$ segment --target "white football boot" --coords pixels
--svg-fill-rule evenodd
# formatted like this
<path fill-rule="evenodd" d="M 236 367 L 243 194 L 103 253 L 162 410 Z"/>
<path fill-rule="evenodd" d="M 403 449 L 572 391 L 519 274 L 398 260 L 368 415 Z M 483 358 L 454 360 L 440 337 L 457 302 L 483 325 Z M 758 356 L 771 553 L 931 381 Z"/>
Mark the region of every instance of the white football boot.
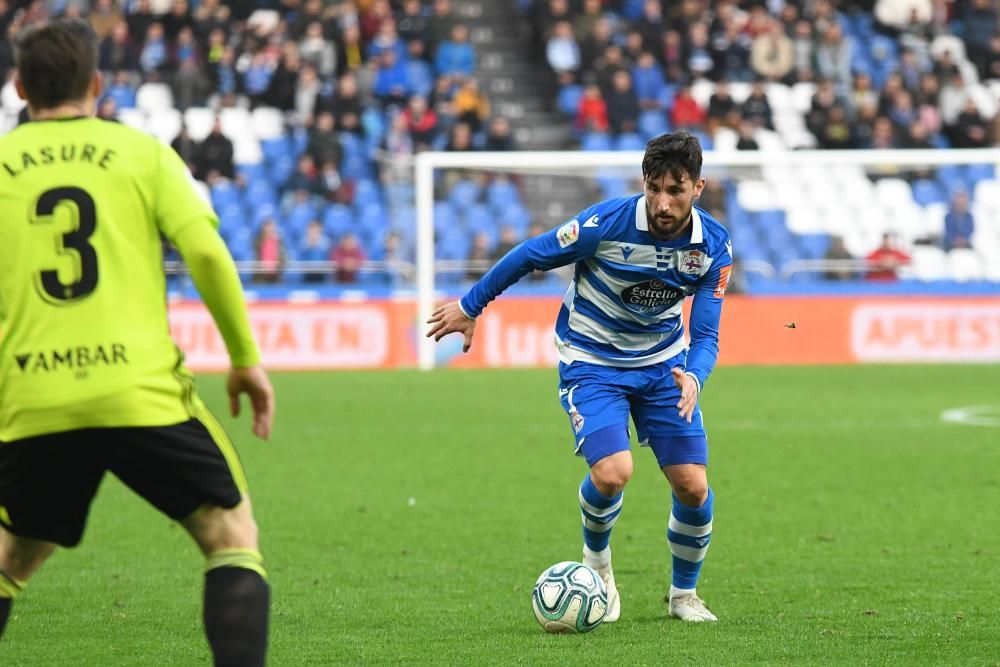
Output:
<path fill-rule="evenodd" d="M 595 570 L 605 583 L 608 599 L 607 611 L 603 623 L 613 623 L 619 619 L 621 612 L 620 599 L 616 585 L 609 555 L 604 559 L 596 558 L 594 552 L 584 545 L 584 563 Z"/>
<path fill-rule="evenodd" d="M 694 590 L 675 593 L 673 586 L 668 596 L 670 616 L 688 622 L 713 622 L 719 620 L 706 606 L 704 602 L 699 598 Z"/>

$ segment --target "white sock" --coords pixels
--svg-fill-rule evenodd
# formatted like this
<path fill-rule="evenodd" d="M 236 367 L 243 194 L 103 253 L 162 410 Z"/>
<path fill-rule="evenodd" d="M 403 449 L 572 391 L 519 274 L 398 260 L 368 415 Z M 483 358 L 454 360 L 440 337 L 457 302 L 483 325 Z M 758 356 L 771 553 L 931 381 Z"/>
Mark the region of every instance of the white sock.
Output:
<path fill-rule="evenodd" d="M 689 589 L 676 588 L 676 587 L 672 585 L 670 586 L 669 597 L 672 599 L 679 596 L 691 594 L 695 594 L 696 590 L 695 588 Z"/>
<path fill-rule="evenodd" d="M 596 568 L 604 568 L 611 564 L 611 550 L 609 546 L 603 550 L 597 552 L 593 551 L 584 544 L 583 551 L 583 563 L 589 567 Z"/>

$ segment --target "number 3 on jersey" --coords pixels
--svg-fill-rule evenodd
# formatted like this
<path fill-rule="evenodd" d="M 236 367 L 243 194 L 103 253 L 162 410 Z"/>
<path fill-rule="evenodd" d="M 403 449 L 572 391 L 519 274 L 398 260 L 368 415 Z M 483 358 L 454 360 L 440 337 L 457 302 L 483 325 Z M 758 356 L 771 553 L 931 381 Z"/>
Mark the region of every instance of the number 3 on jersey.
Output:
<path fill-rule="evenodd" d="M 98 282 L 98 266 L 96 250 L 88 241 L 96 227 L 96 208 L 92 197 L 84 190 L 74 187 L 59 187 L 44 192 L 37 201 L 32 222 L 38 224 L 50 223 L 54 212 L 60 203 L 67 202 L 75 205 L 77 222 L 75 228 L 61 235 L 61 246 L 57 252 L 61 255 L 68 255 L 73 250 L 79 258 L 79 274 L 77 280 L 68 284 L 61 282 L 57 269 L 43 269 L 38 274 L 36 284 L 40 289 L 42 297 L 47 301 L 59 305 L 79 300 L 87 296 L 95 290 Z"/>

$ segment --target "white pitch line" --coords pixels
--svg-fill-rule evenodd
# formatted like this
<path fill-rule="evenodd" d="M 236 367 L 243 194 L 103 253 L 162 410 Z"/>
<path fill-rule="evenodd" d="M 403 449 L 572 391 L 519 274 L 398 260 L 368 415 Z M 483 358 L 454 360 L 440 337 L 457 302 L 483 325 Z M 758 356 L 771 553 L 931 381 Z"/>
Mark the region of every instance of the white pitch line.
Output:
<path fill-rule="evenodd" d="M 1000 405 L 974 405 L 946 410 L 941 413 L 941 420 L 947 422 L 967 425 L 989 427 L 1000 427 Z"/>

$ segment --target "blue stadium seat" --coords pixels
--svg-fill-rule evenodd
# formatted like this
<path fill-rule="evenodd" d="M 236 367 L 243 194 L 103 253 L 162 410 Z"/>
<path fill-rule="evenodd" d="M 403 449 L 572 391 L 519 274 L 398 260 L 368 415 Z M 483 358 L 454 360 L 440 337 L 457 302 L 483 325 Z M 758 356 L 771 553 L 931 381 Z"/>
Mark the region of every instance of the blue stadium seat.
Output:
<path fill-rule="evenodd" d="M 520 193 L 514 183 L 508 180 L 495 180 L 486 187 L 486 201 L 493 209 L 499 211 L 512 205 L 516 205 L 521 203 Z"/>
<path fill-rule="evenodd" d="M 830 235 L 819 233 L 814 234 L 805 234 L 798 236 L 798 242 L 805 259 L 822 259 L 826 254 L 830 245 Z"/>
<path fill-rule="evenodd" d="M 433 211 L 434 226 L 436 233 L 441 234 L 448 230 L 460 227 L 461 226 L 457 215 L 453 207 L 446 201 L 441 201 L 434 204 Z"/>
<path fill-rule="evenodd" d="M 623 133 L 615 140 L 615 149 L 621 151 L 641 151 L 645 149 L 645 142 L 639 134 L 635 133 Z"/>
<path fill-rule="evenodd" d="M 975 188 L 976 183 L 985 180 L 991 180 L 996 177 L 994 164 L 971 164 L 966 167 L 966 182 L 968 183 L 970 191 Z"/>
<path fill-rule="evenodd" d="M 374 178 L 374 169 L 369 159 L 362 155 L 355 155 L 349 156 L 345 153 L 341 166 L 341 177 L 350 181 L 355 181 L 363 179 L 370 179 Z"/>
<path fill-rule="evenodd" d="M 278 200 L 274 189 L 269 182 L 263 178 L 258 178 L 253 180 L 249 180 L 244 195 L 244 204 L 251 210 L 256 209 L 263 205 L 269 204 L 273 206 L 277 204 Z"/>
<path fill-rule="evenodd" d="M 480 233 L 485 233 L 490 240 L 491 247 L 496 244 L 499 237 L 499 233 L 500 223 L 496 216 L 487 205 L 477 204 L 468 210 L 465 217 L 466 221 L 466 227 L 470 236 Z"/>
<path fill-rule="evenodd" d="M 324 230 L 329 237 L 334 240 L 338 239 L 345 233 L 354 229 L 354 217 L 350 210 L 346 205 L 336 203 L 328 205 L 323 217 L 323 224 Z"/>
<path fill-rule="evenodd" d="M 638 127 L 639 134 L 647 140 L 668 132 L 668 125 L 665 113 L 660 110 L 648 110 L 640 112 Z"/>
<path fill-rule="evenodd" d="M 755 222 L 757 227 L 762 233 L 767 235 L 776 234 L 783 232 L 787 232 L 785 212 L 781 210 L 765 210 L 757 213 Z"/>
<path fill-rule="evenodd" d="M 241 176 L 247 182 L 264 179 L 267 177 L 266 166 L 262 163 L 258 163 L 254 164 L 237 164 L 235 168 L 236 173 Z"/>
<path fill-rule="evenodd" d="M 362 179 L 357 181 L 355 185 L 354 204 L 355 208 L 359 210 L 370 202 L 382 203 L 382 197 L 380 189 L 378 185 L 375 181 L 368 179 Z"/>
<path fill-rule="evenodd" d="M 221 210 L 217 209 L 220 222 L 218 231 L 223 238 L 228 242 L 231 238 L 237 234 L 239 230 L 248 227 L 248 221 L 242 206 L 239 202 L 234 202 L 225 206 Z"/>
<path fill-rule="evenodd" d="M 251 210 L 253 222 L 253 228 L 256 229 L 264 220 L 269 218 L 277 220 L 280 216 L 279 215 L 278 207 L 276 205 L 268 203 L 263 203 L 249 210 Z"/>
<path fill-rule="evenodd" d="M 292 156 L 293 152 L 293 147 L 285 136 L 280 138 L 262 140 L 260 143 L 262 152 L 265 158 L 265 162 L 272 162 L 277 159 L 284 156 Z"/>
<path fill-rule="evenodd" d="M 285 227 L 289 232 L 291 237 L 297 241 L 304 232 L 310 222 L 317 218 L 317 213 L 312 204 L 305 202 L 301 202 L 294 205 L 285 218 Z"/>
<path fill-rule="evenodd" d="M 588 132 L 583 135 L 581 142 L 581 149 L 587 151 L 607 151 L 612 150 L 611 138 L 607 133 L 599 132 Z"/>
<path fill-rule="evenodd" d="M 480 185 L 474 181 L 466 179 L 458 182 L 454 185 L 449 195 L 448 200 L 457 211 L 465 211 L 478 201 L 480 194 Z"/>
<path fill-rule="evenodd" d="M 385 188 L 385 195 L 387 200 L 387 204 L 391 207 L 402 206 L 410 206 L 414 205 L 415 199 L 415 188 L 411 183 L 401 182 L 387 184 Z"/>
<path fill-rule="evenodd" d="M 270 173 L 272 181 L 277 184 L 285 184 L 292 175 L 296 168 L 296 159 L 290 155 L 282 155 L 275 158 L 270 165 Z"/>
<path fill-rule="evenodd" d="M 235 185 L 229 181 L 225 180 L 219 180 L 212 186 L 210 195 L 213 208 L 219 213 L 228 206 L 232 204 L 239 204 L 240 200 L 240 195 L 239 191 Z"/>
<path fill-rule="evenodd" d="M 515 229 L 519 235 L 523 237 L 531 224 L 532 218 L 530 211 L 521 204 L 516 204 L 508 207 L 500 213 L 500 225 L 508 225 Z"/>
<path fill-rule="evenodd" d="M 468 234 L 463 230 L 456 228 L 448 230 L 437 239 L 436 238 L 435 250 L 436 258 L 446 260 L 462 260 L 467 259 L 470 247 L 470 239 Z"/>
<path fill-rule="evenodd" d="M 577 84 L 570 84 L 562 87 L 558 92 L 557 103 L 559 110 L 566 115 L 571 116 L 575 116 L 578 110 L 579 104 L 583 94 L 583 87 Z"/>
<path fill-rule="evenodd" d="M 912 192 L 914 201 L 921 206 L 925 206 L 932 203 L 940 203 L 947 202 L 948 198 L 946 192 L 934 181 L 927 179 L 920 179 L 912 183 Z"/>

